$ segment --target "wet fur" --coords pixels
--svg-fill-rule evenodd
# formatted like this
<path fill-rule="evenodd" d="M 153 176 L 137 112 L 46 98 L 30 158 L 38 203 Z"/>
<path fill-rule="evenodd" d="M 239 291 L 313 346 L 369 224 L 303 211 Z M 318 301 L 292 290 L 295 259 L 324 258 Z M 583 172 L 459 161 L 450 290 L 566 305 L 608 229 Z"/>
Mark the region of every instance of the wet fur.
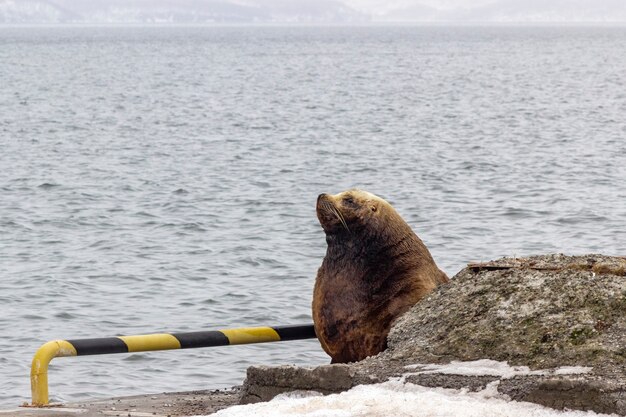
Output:
<path fill-rule="evenodd" d="M 312 307 L 315 329 L 323 348 L 331 356 L 333 364 L 358 361 L 383 351 L 386 347 L 386 339 L 393 321 L 439 284 L 449 281 L 447 277 L 436 265 L 427 248 L 389 203 L 372 194 L 358 190 L 351 190 L 332 196 L 323 194 L 318 198 L 317 209 L 318 218 L 325 232 L 328 245 L 327 252 L 316 278 Z"/>

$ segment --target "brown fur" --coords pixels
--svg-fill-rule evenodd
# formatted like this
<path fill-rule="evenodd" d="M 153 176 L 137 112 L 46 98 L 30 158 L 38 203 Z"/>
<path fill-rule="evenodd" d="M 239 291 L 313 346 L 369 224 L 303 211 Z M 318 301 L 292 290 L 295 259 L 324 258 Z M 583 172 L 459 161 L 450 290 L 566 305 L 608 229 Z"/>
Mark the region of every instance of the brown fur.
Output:
<path fill-rule="evenodd" d="M 386 339 L 393 321 L 441 283 L 447 282 L 448 278 L 436 265 L 427 248 L 390 204 L 375 195 L 359 190 L 350 190 L 336 195 L 323 194 L 318 197 L 317 206 L 318 218 L 325 232 L 328 245 L 327 253 L 317 274 L 312 305 L 315 330 L 323 348 L 331 357 L 334 364 L 358 361 L 386 350 Z"/>

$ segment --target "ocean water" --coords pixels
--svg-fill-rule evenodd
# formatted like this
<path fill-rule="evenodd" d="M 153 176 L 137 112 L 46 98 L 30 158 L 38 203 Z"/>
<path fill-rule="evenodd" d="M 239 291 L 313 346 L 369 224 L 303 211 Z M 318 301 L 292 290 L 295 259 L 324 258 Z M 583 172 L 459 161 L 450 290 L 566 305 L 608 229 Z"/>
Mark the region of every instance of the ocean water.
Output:
<path fill-rule="evenodd" d="M 552 252 L 626 254 L 626 27 L 1 27 L 0 32 L 0 386 L 0 405 L 14 406 L 30 399 L 29 374 L 31 357 L 40 345 L 49 340 L 311 322 L 310 303 L 315 273 L 325 253 L 325 241 L 314 210 L 317 194 L 359 187 L 388 198 L 422 238 L 443 270 L 452 276 L 468 262 Z M 51 400 L 70 401 L 119 395 L 226 387 L 241 383 L 249 364 L 321 364 L 329 362 L 316 340 L 256 345 L 55 359 L 49 371 Z"/>

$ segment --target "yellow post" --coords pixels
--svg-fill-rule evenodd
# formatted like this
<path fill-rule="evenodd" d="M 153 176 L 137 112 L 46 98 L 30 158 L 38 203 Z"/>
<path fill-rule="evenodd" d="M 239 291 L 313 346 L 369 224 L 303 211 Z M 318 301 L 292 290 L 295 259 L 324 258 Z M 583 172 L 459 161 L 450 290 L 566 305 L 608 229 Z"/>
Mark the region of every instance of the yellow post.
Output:
<path fill-rule="evenodd" d="M 32 406 L 43 406 L 48 405 L 49 400 L 48 393 L 48 378 L 47 376 L 48 366 L 51 360 L 56 357 L 76 356 L 77 352 L 73 345 L 63 340 L 57 340 L 48 342 L 41 346 L 35 354 L 32 362 L 30 375 L 31 381 Z"/>

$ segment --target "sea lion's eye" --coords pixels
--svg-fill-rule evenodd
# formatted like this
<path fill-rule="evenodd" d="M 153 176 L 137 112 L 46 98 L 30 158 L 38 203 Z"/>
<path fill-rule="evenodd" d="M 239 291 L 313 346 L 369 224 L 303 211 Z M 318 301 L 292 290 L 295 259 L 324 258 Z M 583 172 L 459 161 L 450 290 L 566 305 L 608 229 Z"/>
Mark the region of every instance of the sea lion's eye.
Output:
<path fill-rule="evenodd" d="M 351 197 L 344 197 L 343 200 L 343 202 L 350 205 L 354 205 L 354 199 Z"/>

